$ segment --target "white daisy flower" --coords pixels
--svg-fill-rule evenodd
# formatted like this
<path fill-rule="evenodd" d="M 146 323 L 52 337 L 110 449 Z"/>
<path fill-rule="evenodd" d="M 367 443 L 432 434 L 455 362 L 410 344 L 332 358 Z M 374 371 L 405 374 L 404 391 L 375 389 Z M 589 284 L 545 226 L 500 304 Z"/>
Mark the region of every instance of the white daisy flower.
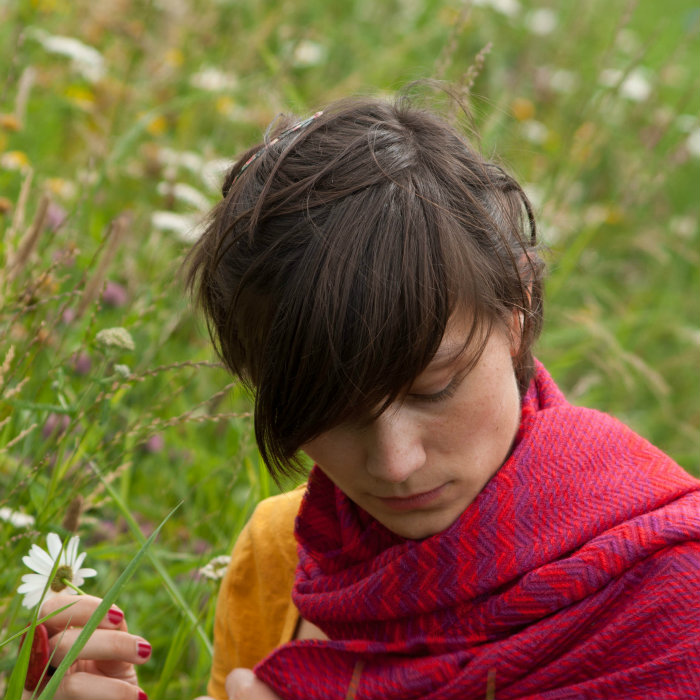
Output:
<path fill-rule="evenodd" d="M 20 528 L 32 526 L 34 525 L 35 521 L 34 517 L 19 511 L 15 511 L 7 507 L 2 507 L 0 510 L 0 520 L 8 522 L 16 528 Z"/>
<path fill-rule="evenodd" d="M 86 555 L 78 552 L 79 536 L 73 536 L 64 547 L 57 533 L 48 533 L 47 538 L 48 552 L 37 545 L 33 544 L 27 556 L 23 557 L 23 563 L 35 573 L 22 575 L 22 583 L 16 591 L 24 596 L 22 606 L 32 608 L 40 602 L 45 588 L 47 588 L 45 599 L 50 598 L 60 591 L 75 595 L 76 591 L 70 586 L 80 587 L 85 579 L 97 575 L 96 569 L 88 568 L 80 568 Z M 57 561 L 58 567 L 52 579 L 47 587 L 52 571 Z M 72 585 L 67 585 L 66 581 Z"/>

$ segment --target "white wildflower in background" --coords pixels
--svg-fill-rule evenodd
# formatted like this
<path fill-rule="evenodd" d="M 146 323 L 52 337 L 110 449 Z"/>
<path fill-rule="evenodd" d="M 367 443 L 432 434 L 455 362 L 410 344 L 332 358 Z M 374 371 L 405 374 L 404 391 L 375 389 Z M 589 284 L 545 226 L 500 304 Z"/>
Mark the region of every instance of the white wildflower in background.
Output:
<path fill-rule="evenodd" d="M 193 87 L 212 92 L 220 92 L 233 90 L 237 86 L 238 82 L 236 76 L 226 73 L 215 67 L 205 67 L 190 77 L 190 83 Z"/>
<path fill-rule="evenodd" d="M 29 28 L 26 33 L 39 42 L 47 52 L 65 56 L 71 59 L 74 69 L 91 82 L 96 82 L 103 78 L 105 74 L 104 58 L 96 49 L 72 37 L 53 35 L 39 28 Z"/>
<path fill-rule="evenodd" d="M 638 67 L 633 70 L 623 79 L 623 72 L 617 69 L 606 69 L 602 71 L 599 77 L 600 83 L 607 87 L 615 87 L 619 84 L 619 91 L 622 96 L 633 101 L 640 102 L 644 101 L 649 97 L 652 87 L 645 69 Z"/>
<path fill-rule="evenodd" d="M 512 17 L 516 16 L 520 10 L 520 5 L 517 0 L 473 0 L 473 5 L 476 6 L 489 7 L 507 16 Z"/>
<path fill-rule="evenodd" d="M 695 128 L 689 135 L 687 139 L 686 144 L 688 150 L 691 155 L 697 158 L 700 158 L 700 128 Z"/>
<path fill-rule="evenodd" d="M 528 13 L 525 22 L 528 29 L 534 34 L 540 36 L 544 36 L 553 32 L 557 25 L 557 17 L 554 11 L 548 8 L 540 8 Z"/>
<path fill-rule="evenodd" d="M 106 347 L 113 347 L 118 349 L 131 350 L 135 350 L 135 345 L 132 337 L 128 330 L 122 327 L 115 327 L 104 329 L 98 332 L 95 337 L 96 341 Z"/>
<path fill-rule="evenodd" d="M 11 509 L 7 507 L 2 507 L 0 510 L 0 520 L 10 523 L 13 527 L 18 528 L 30 527 L 36 522 L 33 516 L 17 511 Z"/>
<path fill-rule="evenodd" d="M 155 229 L 174 233 L 179 240 L 186 243 L 193 243 L 200 237 L 203 231 L 203 224 L 195 215 L 182 214 L 166 211 L 155 211 L 151 217 L 151 224 Z"/>
<path fill-rule="evenodd" d="M 96 569 L 81 567 L 86 555 L 78 552 L 79 536 L 73 536 L 63 548 L 60 537 L 55 533 L 48 533 L 47 538 L 48 552 L 35 544 L 31 547 L 28 556 L 23 557 L 23 563 L 35 573 L 22 575 L 22 583 L 16 592 L 24 596 L 22 603 L 24 607 L 31 608 L 41 601 L 44 590 L 48 584 L 45 600 L 60 592 L 75 594 L 76 590 L 70 586 L 77 588 L 82 585 L 85 579 L 97 575 Z M 52 580 L 50 576 L 57 561 L 58 566 Z"/>
<path fill-rule="evenodd" d="M 638 52 L 641 47 L 641 42 L 639 36 L 632 30 L 628 28 L 624 28 L 618 33 L 616 42 L 618 47 L 623 51 L 630 55 Z"/>
<path fill-rule="evenodd" d="M 686 114 L 682 114 L 677 116 L 675 120 L 675 124 L 679 130 L 687 133 L 691 133 L 698 125 L 698 118 L 696 115 Z"/>
<path fill-rule="evenodd" d="M 204 163 L 201 169 L 200 174 L 203 181 L 208 187 L 220 194 L 222 180 L 225 173 L 229 171 L 234 162 L 229 158 L 217 158 Z"/>
<path fill-rule="evenodd" d="M 178 200 L 190 205 L 196 209 L 202 211 L 208 211 L 213 203 L 199 190 L 185 183 L 178 183 L 160 182 L 157 187 L 158 193 L 164 196 L 171 196 Z"/>
<path fill-rule="evenodd" d="M 318 65 L 322 62 L 325 57 L 325 48 L 320 44 L 313 41 L 304 39 L 297 44 L 293 52 L 293 64 L 297 67 L 310 67 Z"/>
<path fill-rule="evenodd" d="M 131 371 L 128 365 L 122 364 L 114 364 L 114 372 L 121 377 L 125 379 L 129 378 L 131 375 Z"/>
<path fill-rule="evenodd" d="M 10 151 L 3 154 L 0 158 L 0 167 L 9 171 L 18 171 L 26 173 L 30 170 L 30 164 L 27 155 L 21 151 Z"/>
<path fill-rule="evenodd" d="M 161 165 L 176 168 L 182 167 L 194 173 L 198 173 L 203 165 L 203 159 L 198 153 L 190 151 L 178 151 L 165 147 L 158 150 L 158 160 Z"/>
<path fill-rule="evenodd" d="M 538 145 L 544 143 L 547 138 L 549 131 L 546 125 L 536 120 L 531 119 L 521 124 L 521 129 L 524 136 L 528 141 Z"/>
<path fill-rule="evenodd" d="M 221 555 L 214 558 L 203 567 L 199 568 L 199 573 L 203 576 L 211 580 L 221 580 L 225 574 L 230 561 L 231 557 L 227 555 Z"/>
<path fill-rule="evenodd" d="M 577 89 L 579 82 L 578 76 L 574 72 L 563 69 L 558 69 L 551 75 L 550 84 L 551 88 L 558 93 L 567 94 L 573 93 Z"/>

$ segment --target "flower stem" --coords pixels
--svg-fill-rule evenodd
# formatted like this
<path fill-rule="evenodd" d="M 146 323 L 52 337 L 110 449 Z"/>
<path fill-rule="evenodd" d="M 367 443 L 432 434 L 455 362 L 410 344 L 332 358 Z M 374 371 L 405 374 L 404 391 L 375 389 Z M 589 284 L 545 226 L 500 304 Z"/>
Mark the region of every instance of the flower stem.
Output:
<path fill-rule="evenodd" d="M 65 586 L 69 587 L 78 593 L 82 595 L 86 595 L 86 593 L 76 586 L 71 582 L 64 578 L 60 580 Z"/>

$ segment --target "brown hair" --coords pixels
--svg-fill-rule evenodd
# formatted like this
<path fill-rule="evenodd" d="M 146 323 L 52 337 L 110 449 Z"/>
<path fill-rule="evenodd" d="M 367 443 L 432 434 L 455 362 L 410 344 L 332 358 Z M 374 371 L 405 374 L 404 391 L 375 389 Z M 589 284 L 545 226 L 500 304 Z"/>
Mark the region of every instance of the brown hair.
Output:
<path fill-rule="evenodd" d="M 379 415 L 424 370 L 439 346 L 450 315 L 462 308 L 473 321 L 466 344 L 476 362 L 495 323 L 512 319 L 514 309 L 522 312 L 521 341 L 513 363 L 521 392 L 527 388 L 534 370 L 531 347 L 542 326 L 542 262 L 537 252 L 536 229 L 530 204 L 520 185 L 499 166 L 482 158 L 457 130 L 433 112 L 401 98 L 394 102 L 364 98 L 339 101 L 301 128 L 274 140 L 294 122 L 282 119 L 264 144 L 257 145 L 240 158 L 225 179 L 223 200 L 213 209 L 205 231 L 188 257 L 188 283 L 204 311 L 213 343 L 226 366 L 255 392 L 255 433 L 263 459 L 274 476 L 296 471 L 296 454 L 302 445 L 345 420 Z M 264 150 L 244 167 L 259 148 Z"/>

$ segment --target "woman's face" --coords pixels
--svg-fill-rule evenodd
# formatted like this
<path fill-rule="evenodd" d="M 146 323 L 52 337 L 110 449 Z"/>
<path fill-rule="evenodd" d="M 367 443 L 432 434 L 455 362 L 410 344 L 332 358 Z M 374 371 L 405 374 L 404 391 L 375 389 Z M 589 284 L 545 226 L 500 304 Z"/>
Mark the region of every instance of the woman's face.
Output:
<path fill-rule="evenodd" d="M 520 399 L 511 356 L 511 335 L 499 325 L 494 328 L 479 360 L 470 370 L 468 352 L 459 356 L 470 327 L 463 318 L 452 317 L 439 349 L 429 365 L 410 387 L 406 395 L 369 424 L 345 423 L 329 430 L 302 448 L 327 476 L 353 501 L 395 534 L 412 539 L 425 538 L 448 528 L 471 503 L 507 458 L 519 425 Z"/>

